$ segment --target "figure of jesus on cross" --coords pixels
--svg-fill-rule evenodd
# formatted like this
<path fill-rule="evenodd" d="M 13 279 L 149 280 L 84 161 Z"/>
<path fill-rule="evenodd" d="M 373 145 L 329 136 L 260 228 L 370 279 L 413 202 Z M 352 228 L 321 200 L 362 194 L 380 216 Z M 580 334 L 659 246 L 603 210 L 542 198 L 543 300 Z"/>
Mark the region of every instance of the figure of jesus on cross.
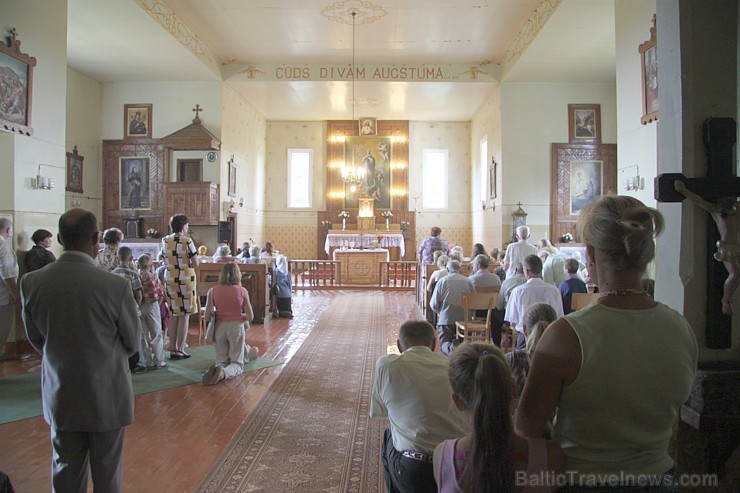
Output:
<path fill-rule="evenodd" d="M 724 293 L 722 299 L 722 312 L 729 315 L 733 313 L 732 298 L 740 283 L 740 216 L 737 212 L 739 203 L 735 197 L 722 197 L 716 203 L 712 203 L 687 189 L 683 181 L 677 180 L 674 183 L 675 190 L 680 193 L 706 211 L 712 216 L 718 228 L 721 238 L 717 243 L 718 250 L 714 255 L 715 259 L 723 263 L 729 274 L 724 284 Z"/>

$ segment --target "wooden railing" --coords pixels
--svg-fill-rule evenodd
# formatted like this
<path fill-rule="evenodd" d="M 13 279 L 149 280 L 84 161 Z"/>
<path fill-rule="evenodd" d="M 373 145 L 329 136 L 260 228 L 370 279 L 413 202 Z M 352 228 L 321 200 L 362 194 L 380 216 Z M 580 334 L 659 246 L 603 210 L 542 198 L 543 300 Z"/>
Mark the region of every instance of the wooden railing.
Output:
<path fill-rule="evenodd" d="M 343 287 L 340 271 L 341 261 L 319 260 L 290 260 L 289 265 L 293 289 L 328 289 Z M 367 285 L 367 288 L 376 288 L 381 287 L 387 289 L 412 290 L 416 288 L 418 263 L 414 261 L 385 261 L 379 263 L 379 284 Z"/>
<path fill-rule="evenodd" d="M 399 289 L 406 289 L 411 290 L 415 289 L 417 282 L 417 267 L 418 263 L 415 261 L 388 261 L 379 263 L 379 272 L 380 286 Z"/>
<path fill-rule="evenodd" d="M 292 276 L 292 284 L 294 289 L 309 289 L 335 287 L 341 283 L 339 266 L 341 262 L 328 260 L 291 260 L 289 263 L 289 270 Z"/>

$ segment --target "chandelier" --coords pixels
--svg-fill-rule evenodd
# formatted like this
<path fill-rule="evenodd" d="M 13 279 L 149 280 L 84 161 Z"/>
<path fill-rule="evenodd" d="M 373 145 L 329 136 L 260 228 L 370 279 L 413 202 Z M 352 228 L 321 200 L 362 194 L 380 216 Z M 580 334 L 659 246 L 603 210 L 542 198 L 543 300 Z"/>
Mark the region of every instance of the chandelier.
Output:
<path fill-rule="evenodd" d="M 341 174 L 343 181 L 351 186 L 351 191 L 355 192 L 358 186 L 364 182 L 366 171 L 364 167 L 359 167 L 355 165 L 354 150 L 352 148 L 352 163 L 349 167 L 346 164 L 342 166 Z M 357 11 L 353 9 L 350 13 L 352 17 L 352 102 L 352 124 L 351 122 L 352 133 L 354 133 L 355 123 L 355 42 L 355 23 Z"/>

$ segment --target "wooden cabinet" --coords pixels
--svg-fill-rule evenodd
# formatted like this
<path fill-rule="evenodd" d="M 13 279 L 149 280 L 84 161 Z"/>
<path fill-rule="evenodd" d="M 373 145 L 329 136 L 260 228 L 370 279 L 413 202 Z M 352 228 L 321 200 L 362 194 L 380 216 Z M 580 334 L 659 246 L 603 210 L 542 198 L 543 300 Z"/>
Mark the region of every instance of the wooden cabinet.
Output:
<path fill-rule="evenodd" d="M 182 213 L 188 217 L 191 225 L 218 225 L 219 217 L 219 185 L 211 182 L 168 182 L 164 184 L 165 194 L 165 207 L 164 214 L 167 220 L 174 214 Z"/>

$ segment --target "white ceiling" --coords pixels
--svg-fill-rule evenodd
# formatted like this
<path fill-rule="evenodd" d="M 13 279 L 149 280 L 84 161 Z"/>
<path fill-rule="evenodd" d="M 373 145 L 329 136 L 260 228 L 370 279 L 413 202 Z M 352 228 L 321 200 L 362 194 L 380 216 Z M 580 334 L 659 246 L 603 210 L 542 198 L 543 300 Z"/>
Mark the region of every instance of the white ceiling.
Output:
<path fill-rule="evenodd" d="M 386 14 L 366 25 L 364 18 L 357 18 L 355 49 L 357 64 L 463 64 L 498 63 L 541 0 L 322 0 L 169 0 L 165 2 L 213 53 L 217 63 L 282 64 L 350 64 L 352 59 L 352 26 L 330 20 L 336 11 L 362 5 L 376 7 Z M 138 5 L 137 1 L 150 5 L 162 0 L 68 0 L 68 63 L 73 68 L 102 82 L 135 81 L 222 81 L 222 76 L 187 50 Z M 614 0 L 564 0 L 536 39 L 503 81 L 614 81 Z M 355 107 L 355 115 L 389 119 L 468 121 L 494 87 L 494 82 L 359 82 L 354 83 L 356 99 L 377 99 L 377 105 L 367 108 Z M 308 120 L 349 119 L 351 115 L 351 82 L 341 81 L 284 82 L 228 81 L 269 120 Z"/>

